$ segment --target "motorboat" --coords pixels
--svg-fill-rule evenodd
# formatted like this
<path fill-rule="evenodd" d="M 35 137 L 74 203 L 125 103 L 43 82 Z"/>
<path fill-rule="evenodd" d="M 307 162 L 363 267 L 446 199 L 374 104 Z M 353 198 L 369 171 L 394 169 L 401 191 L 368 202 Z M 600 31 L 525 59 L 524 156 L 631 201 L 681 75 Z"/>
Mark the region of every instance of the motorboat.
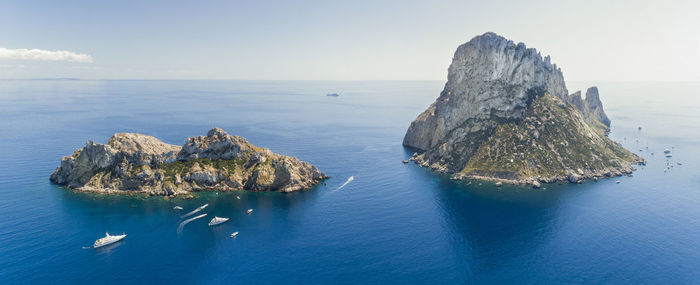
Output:
<path fill-rule="evenodd" d="M 204 205 L 199 207 L 192 211 L 186 214 L 181 216 L 181 218 L 185 218 L 190 216 L 202 210 L 208 206 L 208 204 L 204 204 Z"/>
<path fill-rule="evenodd" d="M 179 206 L 176 206 L 172 209 L 175 210 L 179 210 L 177 211 L 183 210 L 183 208 Z"/>
<path fill-rule="evenodd" d="M 208 215 L 205 213 L 189 219 L 185 220 L 182 222 L 180 224 L 177 229 L 178 234 L 182 233 L 182 229 L 183 230 L 185 225 L 193 221 L 204 217 Z"/>
<path fill-rule="evenodd" d="M 229 218 L 217 217 L 215 216 L 210 222 L 208 225 L 211 226 L 213 226 L 221 224 L 229 220 Z"/>
<path fill-rule="evenodd" d="M 106 232 L 106 236 L 99 239 L 95 241 L 94 245 L 93 243 L 93 248 L 97 248 L 118 242 L 126 237 L 126 234 L 119 235 L 115 235 L 113 236 Z"/>
<path fill-rule="evenodd" d="M 239 233 L 240 232 L 235 232 L 230 235 L 231 238 L 235 238 Z"/>
<path fill-rule="evenodd" d="M 333 191 L 337 191 L 341 189 L 354 180 L 354 176 L 350 176 L 347 180 L 346 182 L 345 182 L 341 185 L 335 190 Z"/>
<path fill-rule="evenodd" d="M 247 214 L 251 214 L 253 211 L 253 209 L 248 209 L 247 212 Z"/>

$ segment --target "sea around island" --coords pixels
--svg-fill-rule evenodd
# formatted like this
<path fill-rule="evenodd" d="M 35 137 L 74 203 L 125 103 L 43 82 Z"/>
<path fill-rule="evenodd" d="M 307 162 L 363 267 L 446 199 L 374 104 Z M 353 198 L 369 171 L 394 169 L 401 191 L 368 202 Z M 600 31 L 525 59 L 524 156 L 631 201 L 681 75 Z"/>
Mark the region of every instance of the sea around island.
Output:
<path fill-rule="evenodd" d="M 566 82 L 570 93 L 596 85 L 612 125 L 610 137 L 647 160 L 631 175 L 576 184 L 545 184 L 541 189 L 476 181 L 469 185 L 412 164 L 402 164 L 413 152 L 400 145 L 409 123 L 439 95 L 445 81 L 112 81 L 70 80 L 0 80 L 0 277 L 1 284 L 25 284 L 128 283 L 379 284 L 503 284 L 599 283 L 648 284 L 691 284 L 700 280 L 700 144 L 700 83 L 672 82 Z M 253 144 L 312 163 L 332 178 L 307 191 L 288 193 L 260 192 L 199 192 L 194 199 L 151 197 L 144 195 L 107 195 L 72 191 L 50 183 L 49 176 L 63 157 L 91 140 L 103 143 L 115 132 L 135 132 L 155 136 L 167 143 L 181 145 L 187 137 L 199 135 L 216 126 L 247 139 Z M 206 218 L 195 220 L 177 231 L 182 215 L 206 203 Z M 105 234 L 129 234 L 123 241 L 96 250 L 89 246 Z M 231 218 L 215 228 L 206 225 L 215 216 Z M 663 157 L 667 148 L 673 156 Z"/>

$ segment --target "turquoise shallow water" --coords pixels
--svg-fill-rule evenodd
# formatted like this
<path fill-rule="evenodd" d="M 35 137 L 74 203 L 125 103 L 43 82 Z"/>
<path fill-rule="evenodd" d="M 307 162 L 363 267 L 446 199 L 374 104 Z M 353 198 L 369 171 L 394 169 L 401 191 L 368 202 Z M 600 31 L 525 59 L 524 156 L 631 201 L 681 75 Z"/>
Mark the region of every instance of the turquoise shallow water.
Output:
<path fill-rule="evenodd" d="M 607 82 L 597 84 L 614 127 L 610 136 L 649 159 L 633 176 L 575 185 L 549 185 L 543 190 L 505 186 L 501 191 L 487 183 L 466 186 L 413 165 L 399 163 L 412 153 L 400 145 L 408 124 L 438 96 L 444 82 L 433 81 L 73 81 L 0 81 L 0 283 L 153 283 L 177 282 L 181 283 L 338 284 L 514 283 L 519 284 L 568 283 L 688 284 L 700 281 L 700 127 L 700 83 L 641 83 Z M 182 144 L 186 137 L 205 134 L 213 125 L 249 139 L 252 143 L 314 163 L 332 178 L 310 191 L 295 193 L 204 193 L 192 200 L 97 195 L 72 192 L 50 184 L 48 178 L 63 155 L 67 155 L 90 139 L 104 143 L 114 132 L 137 132 L 153 135 L 171 144 Z M 187 211 L 209 202 L 206 218 L 189 223 L 179 236 L 176 231 L 181 216 L 171 208 L 178 204 Z M 83 249 L 106 232 L 129 234 L 124 241 L 101 250 Z M 213 215 L 231 217 L 229 222 L 213 229 L 205 224 Z M 673 149 L 673 168 L 664 173 L 667 161 L 660 155 L 664 148 Z M 588 87 L 588 83 L 569 83 L 570 90 Z M 356 179 L 340 190 L 334 191 L 352 175 Z M 228 237 L 233 230 L 241 233 L 235 240 Z M 244 214 L 247 208 L 256 209 L 251 216 Z M 341 93 L 340 97 L 326 97 L 331 92 Z"/>

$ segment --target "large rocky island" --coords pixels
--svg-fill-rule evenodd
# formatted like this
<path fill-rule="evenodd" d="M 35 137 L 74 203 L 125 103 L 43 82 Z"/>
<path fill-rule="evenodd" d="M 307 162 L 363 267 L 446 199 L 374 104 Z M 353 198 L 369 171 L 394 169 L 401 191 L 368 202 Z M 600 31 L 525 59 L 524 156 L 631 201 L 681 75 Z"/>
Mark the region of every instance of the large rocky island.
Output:
<path fill-rule="evenodd" d="M 412 122 L 403 140 L 403 145 L 417 150 L 411 159 L 422 166 L 444 173 L 450 173 L 454 179 L 473 178 L 539 186 L 541 182 L 567 181 L 576 183 L 588 178 L 616 176 L 632 172 L 634 164 L 643 163 L 642 159 L 607 137 L 610 121 L 605 113 L 596 87 L 589 88 L 584 99 L 579 91 L 569 96 L 561 69 L 551 63 L 550 56 L 542 57 L 537 50 L 490 32 L 479 36 L 458 47 L 448 71 L 448 80 L 438 99 Z"/>
<path fill-rule="evenodd" d="M 101 144 L 90 141 L 81 149 L 77 149 L 71 156 L 63 157 L 60 166 L 50 175 L 50 180 L 54 183 L 80 190 L 116 193 L 128 193 L 141 192 L 156 195 L 171 196 L 205 190 L 229 191 L 236 190 L 289 192 L 308 189 L 327 177 L 314 166 L 296 158 L 273 153 L 268 149 L 258 147 L 250 143 L 245 138 L 230 135 L 218 128 L 213 128 L 204 136 L 188 138 L 182 147 L 165 143 L 151 136 L 133 133 L 119 133 L 112 136 L 106 144 Z"/>

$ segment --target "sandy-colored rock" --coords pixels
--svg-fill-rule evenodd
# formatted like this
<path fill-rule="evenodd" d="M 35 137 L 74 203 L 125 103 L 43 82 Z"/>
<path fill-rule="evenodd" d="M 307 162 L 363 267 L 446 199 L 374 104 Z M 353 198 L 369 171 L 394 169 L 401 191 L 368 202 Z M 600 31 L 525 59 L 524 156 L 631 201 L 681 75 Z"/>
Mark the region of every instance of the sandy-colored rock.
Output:
<path fill-rule="evenodd" d="M 255 146 L 242 137 L 230 135 L 218 128 L 213 128 L 204 136 L 188 138 L 183 147 L 167 144 L 153 137 L 139 134 L 116 134 L 105 144 L 100 144 L 90 141 L 81 149 L 76 150 L 74 154 L 63 158 L 60 165 L 50 176 L 52 182 L 79 190 L 103 192 L 120 192 L 133 191 L 168 196 L 206 190 L 229 191 L 233 190 L 274 191 L 288 192 L 308 189 L 327 177 L 314 166 L 294 158 L 273 153 L 269 150 Z"/>

